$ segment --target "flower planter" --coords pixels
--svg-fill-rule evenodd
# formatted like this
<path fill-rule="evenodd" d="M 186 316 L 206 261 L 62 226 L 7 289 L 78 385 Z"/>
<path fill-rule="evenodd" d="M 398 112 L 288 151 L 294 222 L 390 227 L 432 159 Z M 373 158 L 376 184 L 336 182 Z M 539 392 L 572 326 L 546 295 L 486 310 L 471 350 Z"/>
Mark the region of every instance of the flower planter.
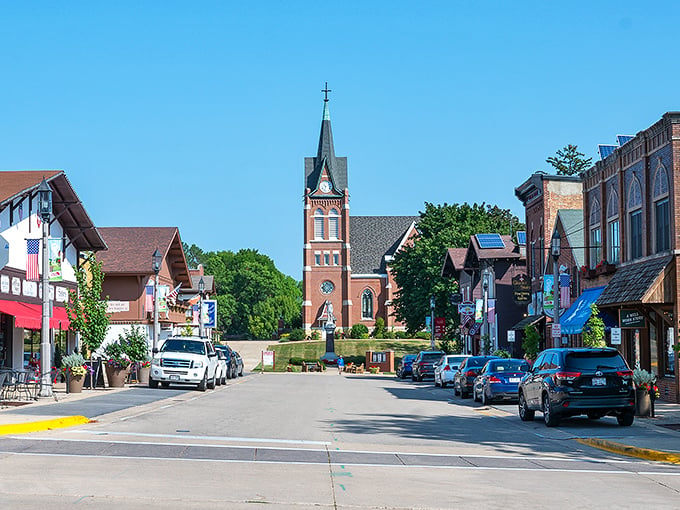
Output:
<path fill-rule="evenodd" d="M 152 367 L 149 366 L 145 367 L 138 367 L 137 371 L 138 375 L 138 381 L 140 384 L 147 385 L 149 382 L 149 377 L 151 369 L 151 368 Z"/>
<path fill-rule="evenodd" d="M 106 365 L 106 369 L 107 379 L 110 387 L 116 388 L 120 388 L 124 387 L 129 372 L 128 368 L 117 368 L 112 366 Z"/>
<path fill-rule="evenodd" d="M 648 390 L 643 388 L 636 389 L 635 414 L 637 416 L 646 417 L 651 416 L 651 412 L 652 406 L 651 397 Z"/>
<path fill-rule="evenodd" d="M 68 380 L 68 393 L 81 393 L 82 391 L 85 380 L 85 376 L 75 376 L 69 373 Z"/>

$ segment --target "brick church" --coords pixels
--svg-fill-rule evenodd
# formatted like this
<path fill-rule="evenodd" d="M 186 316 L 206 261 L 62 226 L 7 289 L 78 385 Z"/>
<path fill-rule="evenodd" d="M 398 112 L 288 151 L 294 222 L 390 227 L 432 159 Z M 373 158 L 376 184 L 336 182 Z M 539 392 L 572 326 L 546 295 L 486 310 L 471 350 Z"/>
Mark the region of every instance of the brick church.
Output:
<path fill-rule="evenodd" d="M 303 327 L 307 332 L 322 329 L 330 313 L 334 316 L 337 329 L 345 330 L 360 322 L 372 330 L 378 317 L 382 317 L 387 328 L 403 329 L 403 325 L 394 319 L 392 301 L 397 290 L 390 266 L 395 253 L 417 235 L 416 226 L 418 216 L 350 216 L 347 158 L 335 155 L 328 104 L 328 90 L 325 90 L 323 117 L 316 157 L 305 158 L 303 281 Z"/>

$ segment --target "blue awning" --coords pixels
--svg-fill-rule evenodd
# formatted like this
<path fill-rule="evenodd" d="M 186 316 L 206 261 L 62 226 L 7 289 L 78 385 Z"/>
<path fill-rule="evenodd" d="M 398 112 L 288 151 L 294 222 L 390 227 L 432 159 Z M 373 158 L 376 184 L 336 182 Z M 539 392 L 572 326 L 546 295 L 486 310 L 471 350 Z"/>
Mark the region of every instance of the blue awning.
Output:
<path fill-rule="evenodd" d="M 570 308 L 563 313 L 560 319 L 561 329 L 562 334 L 578 334 L 582 332 L 583 327 L 591 315 L 591 310 L 590 306 L 596 301 L 605 288 L 605 285 L 584 290 L 580 297 L 574 302 Z"/>

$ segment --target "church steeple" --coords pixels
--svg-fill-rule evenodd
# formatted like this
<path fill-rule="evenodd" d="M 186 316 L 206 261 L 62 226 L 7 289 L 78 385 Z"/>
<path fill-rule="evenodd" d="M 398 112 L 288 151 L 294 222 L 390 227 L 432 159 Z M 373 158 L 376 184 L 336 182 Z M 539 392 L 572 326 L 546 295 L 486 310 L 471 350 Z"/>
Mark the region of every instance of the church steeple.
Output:
<path fill-rule="evenodd" d="M 324 94 L 324 101 L 323 114 L 316 158 L 306 158 L 306 187 L 312 191 L 316 189 L 319 184 L 321 176 L 326 168 L 336 192 L 340 193 L 347 188 L 347 166 L 346 157 L 335 157 L 334 145 L 328 103 L 328 93 L 331 92 L 326 81 L 325 87 L 322 91 Z M 312 165 L 307 165 L 307 160 L 311 160 Z"/>

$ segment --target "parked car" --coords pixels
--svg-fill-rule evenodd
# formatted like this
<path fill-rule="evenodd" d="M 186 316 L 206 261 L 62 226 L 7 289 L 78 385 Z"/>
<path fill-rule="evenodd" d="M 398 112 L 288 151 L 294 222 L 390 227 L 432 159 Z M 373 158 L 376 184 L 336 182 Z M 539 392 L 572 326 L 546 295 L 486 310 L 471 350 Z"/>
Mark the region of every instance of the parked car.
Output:
<path fill-rule="evenodd" d="M 156 388 L 160 384 L 166 388 L 170 383 L 185 384 L 195 384 L 200 391 L 204 391 L 208 388 L 214 389 L 216 382 L 218 362 L 217 354 L 211 341 L 204 338 L 194 337 L 170 337 L 164 343 L 160 349 L 154 349 L 149 380 L 149 387 Z"/>
<path fill-rule="evenodd" d="M 227 372 L 226 376 L 228 380 L 236 377 L 236 360 L 232 350 L 228 345 L 219 345 L 215 345 L 215 349 L 219 349 L 226 355 Z"/>
<path fill-rule="evenodd" d="M 633 380 L 633 373 L 620 353 L 614 348 L 556 348 L 545 350 L 539 354 L 532 368 L 522 380 L 519 386 L 519 415 L 522 421 L 532 421 L 536 410 L 542 412 L 545 424 L 550 427 L 557 425 L 562 417 L 586 414 L 592 420 L 607 415 L 615 416 L 620 426 L 631 426 L 634 420 L 635 392 Z"/>
<path fill-rule="evenodd" d="M 416 354 L 408 354 L 403 356 L 397 368 L 396 372 L 396 376 L 401 379 L 405 379 L 407 376 L 412 375 L 412 364 L 416 357 Z"/>
<path fill-rule="evenodd" d="M 441 357 L 441 359 L 434 364 L 434 382 L 436 386 L 446 387 L 448 384 L 453 382 L 453 376 L 460 364 L 465 358 L 470 357 L 470 355 L 455 354 L 456 355 L 446 355 Z"/>
<path fill-rule="evenodd" d="M 520 359 L 512 359 L 497 359 L 488 361 L 484 366 L 479 374 L 475 379 L 473 386 L 473 399 L 476 401 L 480 400 L 485 405 L 496 400 L 517 400 L 518 396 L 518 387 L 521 380 L 529 370 L 530 367 L 527 361 Z"/>
<path fill-rule="evenodd" d="M 463 398 L 467 398 L 472 391 L 474 382 L 475 379 L 485 364 L 492 359 L 500 359 L 496 356 L 470 356 L 463 360 L 454 374 L 453 386 L 455 395 L 459 395 Z"/>
<path fill-rule="evenodd" d="M 433 364 L 437 361 L 445 354 L 443 351 L 420 351 L 417 355 L 412 364 L 412 381 L 421 381 L 426 377 L 434 377 L 434 371 Z"/>
<path fill-rule="evenodd" d="M 218 368 L 216 378 L 216 384 L 219 385 L 226 384 L 227 364 L 226 359 L 226 355 L 220 349 L 214 349 L 217 354 L 218 362 Z"/>
<path fill-rule="evenodd" d="M 236 375 L 240 377 L 242 377 L 244 368 L 243 361 L 240 355 L 237 351 L 232 351 L 235 358 L 236 366 Z"/>

